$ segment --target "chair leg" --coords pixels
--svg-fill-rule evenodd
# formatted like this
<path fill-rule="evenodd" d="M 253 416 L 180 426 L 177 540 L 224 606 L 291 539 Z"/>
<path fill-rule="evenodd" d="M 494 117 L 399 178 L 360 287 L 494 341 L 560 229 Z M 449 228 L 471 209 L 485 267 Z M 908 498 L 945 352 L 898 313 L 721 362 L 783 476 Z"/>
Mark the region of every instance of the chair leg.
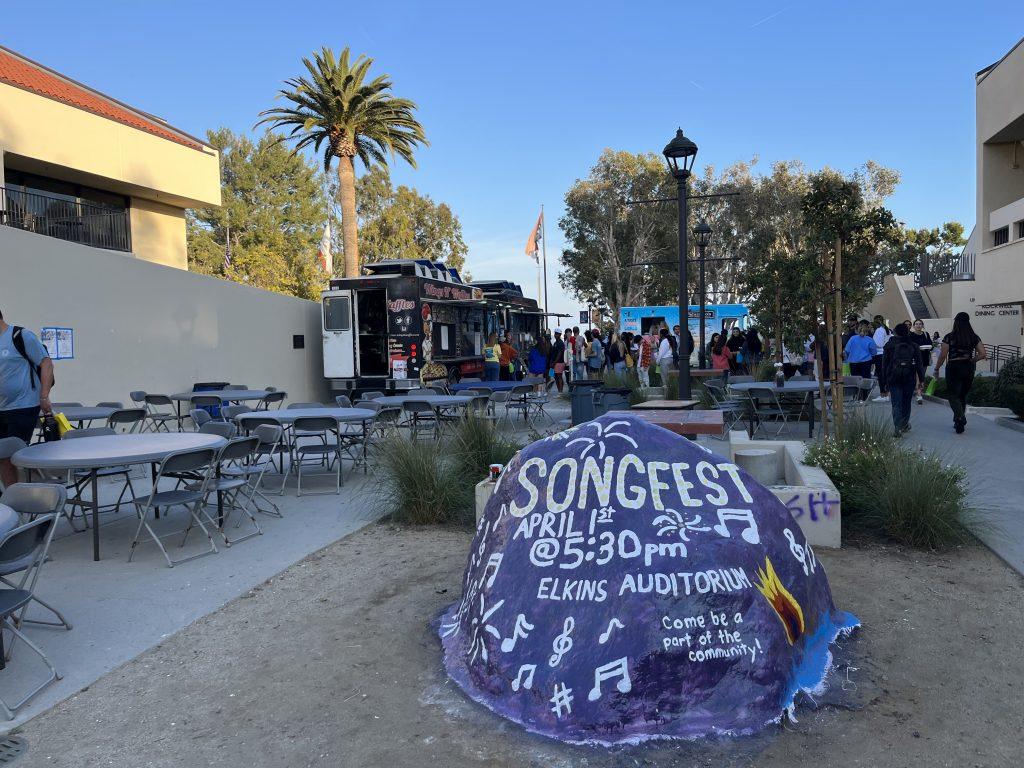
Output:
<path fill-rule="evenodd" d="M 30 700 L 52 683 L 63 678 L 43 651 L 30 640 L 11 622 L 9 617 L 4 617 L 0 628 L 9 630 L 14 638 L 21 640 L 35 653 L 39 656 L 50 672 L 49 677 L 12 706 L 0 699 L 0 709 L 9 721 L 13 719 L 16 712 Z M 2 643 L 0 643 L 0 655 L 2 655 Z"/>

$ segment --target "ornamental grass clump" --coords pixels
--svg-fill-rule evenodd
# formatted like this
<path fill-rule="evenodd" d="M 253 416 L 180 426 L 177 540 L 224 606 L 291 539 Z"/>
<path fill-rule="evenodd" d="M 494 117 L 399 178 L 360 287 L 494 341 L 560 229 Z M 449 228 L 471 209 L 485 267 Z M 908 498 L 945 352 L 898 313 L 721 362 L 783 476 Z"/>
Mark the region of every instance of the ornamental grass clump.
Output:
<path fill-rule="evenodd" d="M 521 447 L 519 444 L 503 436 L 490 421 L 474 415 L 470 415 L 459 424 L 450 448 L 450 454 L 459 475 L 467 482 L 474 485 L 488 475 L 490 464 L 507 464 Z"/>
<path fill-rule="evenodd" d="M 894 437 L 887 419 L 857 415 L 845 420 L 842 439 L 829 438 L 807 448 L 805 462 L 823 468 L 842 494 L 843 528 L 888 537 L 908 546 L 925 549 L 942 549 L 966 542 L 972 537 L 967 524 L 974 522 L 967 498 L 967 477 L 963 468 L 947 464 L 939 457 L 902 444 Z"/>
<path fill-rule="evenodd" d="M 465 476 L 451 458 L 449 449 L 433 441 L 414 441 L 403 435 L 396 434 L 384 440 L 379 456 L 380 493 L 378 497 L 382 513 L 395 522 L 415 525 L 438 524 L 473 524 L 473 486 L 475 481 Z"/>
<path fill-rule="evenodd" d="M 630 390 L 629 399 L 630 406 L 643 402 L 647 399 L 647 395 L 640 385 L 639 378 L 633 370 L 628 370 L 623 373 L 612 370 L 605 369 L 602 374 L 602 377 L 605 387 L 618 388 L 626 388 Z"/>

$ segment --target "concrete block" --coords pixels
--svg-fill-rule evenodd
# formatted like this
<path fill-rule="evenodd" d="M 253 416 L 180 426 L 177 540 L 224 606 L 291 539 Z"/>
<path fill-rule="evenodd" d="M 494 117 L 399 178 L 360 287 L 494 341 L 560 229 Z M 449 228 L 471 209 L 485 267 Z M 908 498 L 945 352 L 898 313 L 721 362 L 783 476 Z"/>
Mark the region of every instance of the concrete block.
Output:
<path fill-rule="evenodd" d="M 497 484 L 489 478 L 486 478 L 475 485 L 475 519 L 478 524 L 485 509 L 486 505 L 493 493 Z"/>
<path fill-rule="evenodd" d="M 774 485 L 781 479 L 776 469 L 777 463 L 776 451 L 767 449 L 752 448 L 748 449 L 736 450 L 733 454 L 733 459 L 735 463 L 764 485 Z"/>

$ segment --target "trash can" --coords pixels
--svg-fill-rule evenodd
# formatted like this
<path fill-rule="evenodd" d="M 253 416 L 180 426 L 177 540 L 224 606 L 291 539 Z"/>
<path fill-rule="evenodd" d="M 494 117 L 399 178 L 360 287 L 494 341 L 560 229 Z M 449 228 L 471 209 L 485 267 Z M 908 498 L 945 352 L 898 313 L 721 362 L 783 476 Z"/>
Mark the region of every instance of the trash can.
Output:
<path fill-rule="evenodd" d="M 569 391 L 571 407 L 571 421 L 574 426 L 593 419 L 595 415 L 594 410 L 593 392 L 604 383 L 602 379 L 580 379 L 569 382 Z"/>
<path fill-rule="evenodd" d="M 626 410 L 630 409 L 629 397 L 632 390 L 627 387 L 605 387 L 592 391 L 593 407 L 593 418 L 602 415 L 612 410 Z"/>
<path fill-rule="evenodd" d="M 229 384 L 229 382 L 198 382 L 193 384 L 192 392 L 196 393 L 218 391 L 225 389 Z M 211 417 L 216 419 L 220 418 L 220 406 L 205 406 L 201 409 L 208 412 Z"/>

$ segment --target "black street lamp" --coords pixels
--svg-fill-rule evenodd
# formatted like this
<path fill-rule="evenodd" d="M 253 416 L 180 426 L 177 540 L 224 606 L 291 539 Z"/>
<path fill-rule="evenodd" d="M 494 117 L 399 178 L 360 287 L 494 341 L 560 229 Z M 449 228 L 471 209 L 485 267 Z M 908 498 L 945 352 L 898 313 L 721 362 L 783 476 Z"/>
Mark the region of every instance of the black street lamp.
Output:
<path fill-rule="evenodd" d="M 705 339 L 706 331 L 705 325 L 706 297 L 705 262 L 705 255 L 706 249 L 710 242 L 713 231 L 703 218 L 694 229 L 694 236 L 699 252 L 699 368 L 703 370 L 706 366 L 706 343 Z"/>
<path fill-rule="evenodd" d="M 697 145 L 687 138 L 679 128 L 673 139 L 667 144 L 663 151 L 669 170 L 677 181 L 678 191 L 679 306 L 680 346 L 684 346 L 684 339 L 689 339 L 689 334 L 683 334 L 683 330 L 688 330 L 687 254 L 688 211 L 687 204 L 687 183 L 698 150 Z M 680 348 L 679 353 L 679 398 L 688 400 L 691 395 L 689 353 Z"/>

